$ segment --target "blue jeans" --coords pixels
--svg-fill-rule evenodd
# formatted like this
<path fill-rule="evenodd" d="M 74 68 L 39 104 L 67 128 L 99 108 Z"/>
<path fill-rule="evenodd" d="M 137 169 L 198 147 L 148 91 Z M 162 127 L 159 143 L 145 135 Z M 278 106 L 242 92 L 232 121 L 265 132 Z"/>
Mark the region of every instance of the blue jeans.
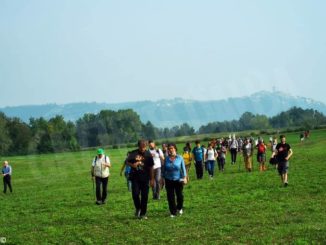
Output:
<path fill-rule="evenodd" d="M 214 171 L 215 161 L 213 160 L 208 160 L 207 163 L 207 167 L 209 175 L 212 176 L 214 175 Z"/>
<path fill-rule="evenodd" d="M 126 177 L 128 191 L 132 191 L 132 186 L 131 188 L 132 183 L 130 179 L 129 178 L 129 173 L 126 173 L 125 171 L 125 179 Z"/>

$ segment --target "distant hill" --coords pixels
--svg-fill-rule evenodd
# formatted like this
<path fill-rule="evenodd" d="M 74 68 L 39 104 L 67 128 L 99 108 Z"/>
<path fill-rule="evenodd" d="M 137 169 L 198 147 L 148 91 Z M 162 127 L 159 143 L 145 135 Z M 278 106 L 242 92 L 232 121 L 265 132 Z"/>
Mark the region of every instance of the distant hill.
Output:
<path fill-rule="evenodd" d="M 62 115 L 67 120 L 75 121 L 86 113 L 97 113 L 104 109 L 117 110 L 130 108 L 137 112 L 143 122 L 151 121 L 157 127 L 170 127 L 181 124 L 185 122 L 197 129 L 202 125 L 207 124 L 208 122 L 238 119 L 244 112 L 248 111 L 257 114 L 263 114 L 267 116 L 273 116 L 294 106 L 306 109 L 314 109 L 326 114 L 326 104 L 308 98 L 293 96 L 280 92 L 270 92 L 262 91 L 245 97 L 231 98 L 224 100 L 198 101 L 194 100 L 187 100 L 178 98 L 170 100 L 146 101 L 119 103 L 112 104 L 104 103 L 73 103 L 61 105 L 54 104 L 21 106 L 0 108 L 0 110 L 10 117 L 18 117 L 27 122 L 32 117 L 36 118 L 43 117 L 47 119 L 54 117 L 56 115 Z"/>

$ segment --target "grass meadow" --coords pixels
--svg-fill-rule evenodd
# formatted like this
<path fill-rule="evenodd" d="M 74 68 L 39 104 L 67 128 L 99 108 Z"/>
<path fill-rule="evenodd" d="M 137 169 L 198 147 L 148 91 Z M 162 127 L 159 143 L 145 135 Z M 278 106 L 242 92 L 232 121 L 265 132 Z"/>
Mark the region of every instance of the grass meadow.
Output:
<path fill-rule="evenodd" d="M 1 161 L 8 160 L 13 168 L 12 182 L 14 190 L 12 194 L 0 194 L 1 209 L 0 214 L 0 242 L 6 240 L 6 244 L 326 244 L 326 130 L 316 130 L 311 132 L 311 138 L 300 144 L 298 133 L 287 134 L 287 141 L 292 147 L 294 154 L 290 161 L 289 178 L 289 186 L 284 188 L 275 169 L 270 166 L 266 172 L 259 172 L 257 163 L 254 159 L 254 171 L 250 173 L 245 172 L 242 157 L 238 157 L 237 165 L 231 165 L 228 153 L 225 173 L 219 173 L 216 166 L 214 179 L 210 180 L 206 172 L 203 180 L 196 180 L 194 165 L 190 171 L 190 183 L 184 187 L 185 206 L 183 215 L 174 219 L 170 219 L 165 190 L 160 201 L 154 201 L 150 192 L 148 208 L 148 220 L 139 220 L 135 218 L 131 193 L 127 191 L 125 179 L 118 174 L 128 149 L 105 149 L 113 165 L 109 182 L 109 193 L 108 202 L 104 205 L 96 206 L 92 182 L 90 176 L 90 165 L 96 151 L 10 157 L 1 157 Z"/>

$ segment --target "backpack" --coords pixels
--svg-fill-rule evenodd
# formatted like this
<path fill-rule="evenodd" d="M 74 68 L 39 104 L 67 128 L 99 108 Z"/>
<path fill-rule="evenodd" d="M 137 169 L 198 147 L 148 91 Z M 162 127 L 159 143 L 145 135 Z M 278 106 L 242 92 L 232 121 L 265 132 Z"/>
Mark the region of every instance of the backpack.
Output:
<path fill-rule="evenodd" d="M 262 153 L 260 154 L 265 153 L 265 146 L 262 144 L 258 144 L 258 153 Z"/>
<path fill-rule="evenodd" d="M 106 155 L 104 155 L 105 163 L 107 163 L 107 160 Z M 96 162 L 98 158 L 97 154 L 94 161 L 95 162 Z"/>

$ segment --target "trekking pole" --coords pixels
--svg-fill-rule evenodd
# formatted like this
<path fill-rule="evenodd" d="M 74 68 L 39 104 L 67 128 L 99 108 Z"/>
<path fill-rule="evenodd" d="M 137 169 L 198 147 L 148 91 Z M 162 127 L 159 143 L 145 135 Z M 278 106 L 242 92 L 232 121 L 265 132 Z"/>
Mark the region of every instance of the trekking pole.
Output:
<path fill-rule="evenodd" d="M 239 161 L 238 170 L 240 173 L 240 166 L 242 162 L 241 158 L 242 160 L 241 155 L 240 153 L 239 156 L 240 154 L 239 158 L 240 160 Z"/>
<path fill-rule="evenodd" d="M 93 195 L 95 198 L 96 200 L 95 188 L 94 181 L 94 177 L 92 177 L 93 193 Z"/>

